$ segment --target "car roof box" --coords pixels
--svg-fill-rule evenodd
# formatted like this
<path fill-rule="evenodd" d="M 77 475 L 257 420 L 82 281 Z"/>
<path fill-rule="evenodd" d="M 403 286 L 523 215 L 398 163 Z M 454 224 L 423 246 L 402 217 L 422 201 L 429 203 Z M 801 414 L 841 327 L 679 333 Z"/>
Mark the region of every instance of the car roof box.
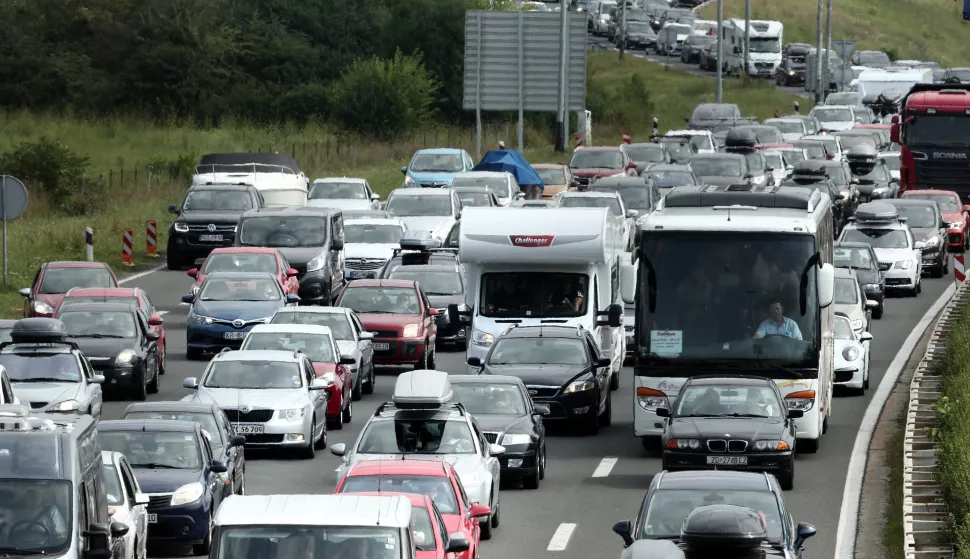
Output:
<path fill-rule="evenodd" d="M 681 540 L 689 550 L 716 550 L 726 552 L 757 549 L 767 540 L 767 531 L 765 523 L 760 514 L 750 508 L 723 504 L 696 507 L 685 519 L 681 532 Z"/>
<path fill-rule="evenodd" d="M 792 176 L 797 176 L 817 178 L 827 178 L 827 172 L 825 167 L 819 160 L 802 160 L 795 164 L 792 171 Z"/>
<path fill-rule="evenodd" d="M 50 318 L 45 318 L 36 317 L 22 319 L 16 322 L 10 333 L 12 343 L 66 343 L 68 339 L 68 333 L 64 324 L 61 320 Z"/>
<path fill-rule="evenodd" d="M 687 559 L 684 552 L 674 541 L 664 540 L 644 539 L 636 541 L 622 552 L 621 559 Z"/>
<path fill-rule="evenodd" d="M 413 251 L 426 251 L 432 249 L 439 248 L 441 244 L 440 240 L 433 238 L 429 231 L 414 231 L 406 234 L 400 241 L 400 246 L 402 250 Z"/>
<path fill-rule="evenodd" d="M 733 128 L 729 130 L 725 140 L 725 146 L 729 148 L 740 148 L 753 149 L 756 144 L 757 146 L 757 137 L 754 131 L 746 128 Z"/>
<path fill-rule="evenodd" d="M 853 174 L 858 175 L 866 175 L 870 173 L 875 166 L 877 158 L 877 152 L 872 146 L 863 144 L 852 147 L 846 152 L 846 159 Z"/>
<path fill-rule="evenodd" d="M 892 222 L 901 220 L 897 209 L 894 205 L 884 202 L 868 202 L 858 206 L 854 216 L 855 220 L 861 222 Z"/>
<path fill-rule="evenodd" d="M 438 409 L 451 401 L 453 393 L 447 373 L 433 370 L 416 370 L 403 373 L 398 376 L 392 398 L 395 407 L 399 409 Z"/>

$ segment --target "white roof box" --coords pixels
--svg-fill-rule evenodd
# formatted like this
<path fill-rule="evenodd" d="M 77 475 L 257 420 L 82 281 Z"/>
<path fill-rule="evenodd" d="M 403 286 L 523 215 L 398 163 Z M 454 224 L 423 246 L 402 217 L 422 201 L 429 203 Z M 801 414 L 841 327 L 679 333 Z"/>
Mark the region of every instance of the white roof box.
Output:
<path fill-rule="evenodd" d="M 433 370 L 416 370 L 400 374 L 397 379 L 392 399 L 395 406 L 404 409 L 436 409 L 449 402 L 453 398 L 453 393 L 447 373 Z"/>

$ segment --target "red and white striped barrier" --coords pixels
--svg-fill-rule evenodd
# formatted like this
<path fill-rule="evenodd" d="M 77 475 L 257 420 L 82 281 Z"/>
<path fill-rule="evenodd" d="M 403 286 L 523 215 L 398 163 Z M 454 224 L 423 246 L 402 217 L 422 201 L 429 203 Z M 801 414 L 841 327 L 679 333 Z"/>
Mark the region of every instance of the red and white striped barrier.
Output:
<path fill-rule="evenodd" d="M 575 137 L 575 141 L 574 148 L 578 148 L 583 146 L 584 142 L 583 138 L 581 134 L 577 134 Z"/>
<path fill-rule="evenodd" d="M 964 255 L 960 254 L 954 254 L 953 268 L 954 276 L 955 281 L 958 285 L 966 281 L 966 277 Z"/>
<path fill-rule="evenodd" d="M 155 220 L 147 220 L 146 250 L 149 257 L 158 257 L 157 250 L 157 225 Z"/>
<path fill-rule="evenodd" d="M 628 131 L 624 130 L 622 134 L 622 139 L 624 144 L 630 144 L 632 143 L 632 139 L 630 134 Z"/>
<path fill-rule="evenodd" d="M 85 235 L 85 242 L 86 258 L 88 262 L 94 262 L 93 228 L 87 227 L 84 229 Z"/>
<path fill-rule="evenodd" d="M 133 229 L 128 228 L 123 231 L 122 263 L 124 266 L 134 266 L 133 259 Z"/>

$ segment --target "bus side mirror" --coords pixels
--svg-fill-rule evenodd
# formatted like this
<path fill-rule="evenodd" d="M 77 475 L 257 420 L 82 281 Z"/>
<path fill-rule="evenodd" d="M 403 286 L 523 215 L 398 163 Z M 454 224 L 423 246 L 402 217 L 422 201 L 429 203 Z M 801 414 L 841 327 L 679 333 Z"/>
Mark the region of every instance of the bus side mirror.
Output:
<path fill-rule="evenodd" d="M 834 268 L 832 264 L 824 263 L 818 271 L 818 280 L 819 302 L 821 308 L 826 308 L 833 302 L 834 294 Z"/>
<path fill-rule="evenodd" d="M 892 116 L 892 122 L 890 132 L 890 141 L 893 143 L 899 143 L 900 137 L 900 133 L 898 120 L 898 116 Z"/>
<path fill-rule="evenodd" d="M 636 266 L 631 262 L 622 262 L 620 265 L 620 287 L 621 297 L 626 304 L 632 304 L 635 302 L 636 280 Z"/>

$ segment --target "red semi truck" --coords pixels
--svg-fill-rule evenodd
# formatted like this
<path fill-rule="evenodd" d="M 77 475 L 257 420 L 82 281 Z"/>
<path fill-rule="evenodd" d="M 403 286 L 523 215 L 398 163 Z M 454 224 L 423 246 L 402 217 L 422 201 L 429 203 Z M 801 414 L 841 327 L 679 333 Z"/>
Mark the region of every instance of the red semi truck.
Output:
<path fill-rule="evenodd" d="M 900 192 L 915 189 L 934 189 L 951 190 L 957 192 L 965 204 L 970 202 L 970 84 L 915 84 L 902 100 L 900 114 L 892 116 L 891 140 L 901 145 L 900 167 Z"/>

